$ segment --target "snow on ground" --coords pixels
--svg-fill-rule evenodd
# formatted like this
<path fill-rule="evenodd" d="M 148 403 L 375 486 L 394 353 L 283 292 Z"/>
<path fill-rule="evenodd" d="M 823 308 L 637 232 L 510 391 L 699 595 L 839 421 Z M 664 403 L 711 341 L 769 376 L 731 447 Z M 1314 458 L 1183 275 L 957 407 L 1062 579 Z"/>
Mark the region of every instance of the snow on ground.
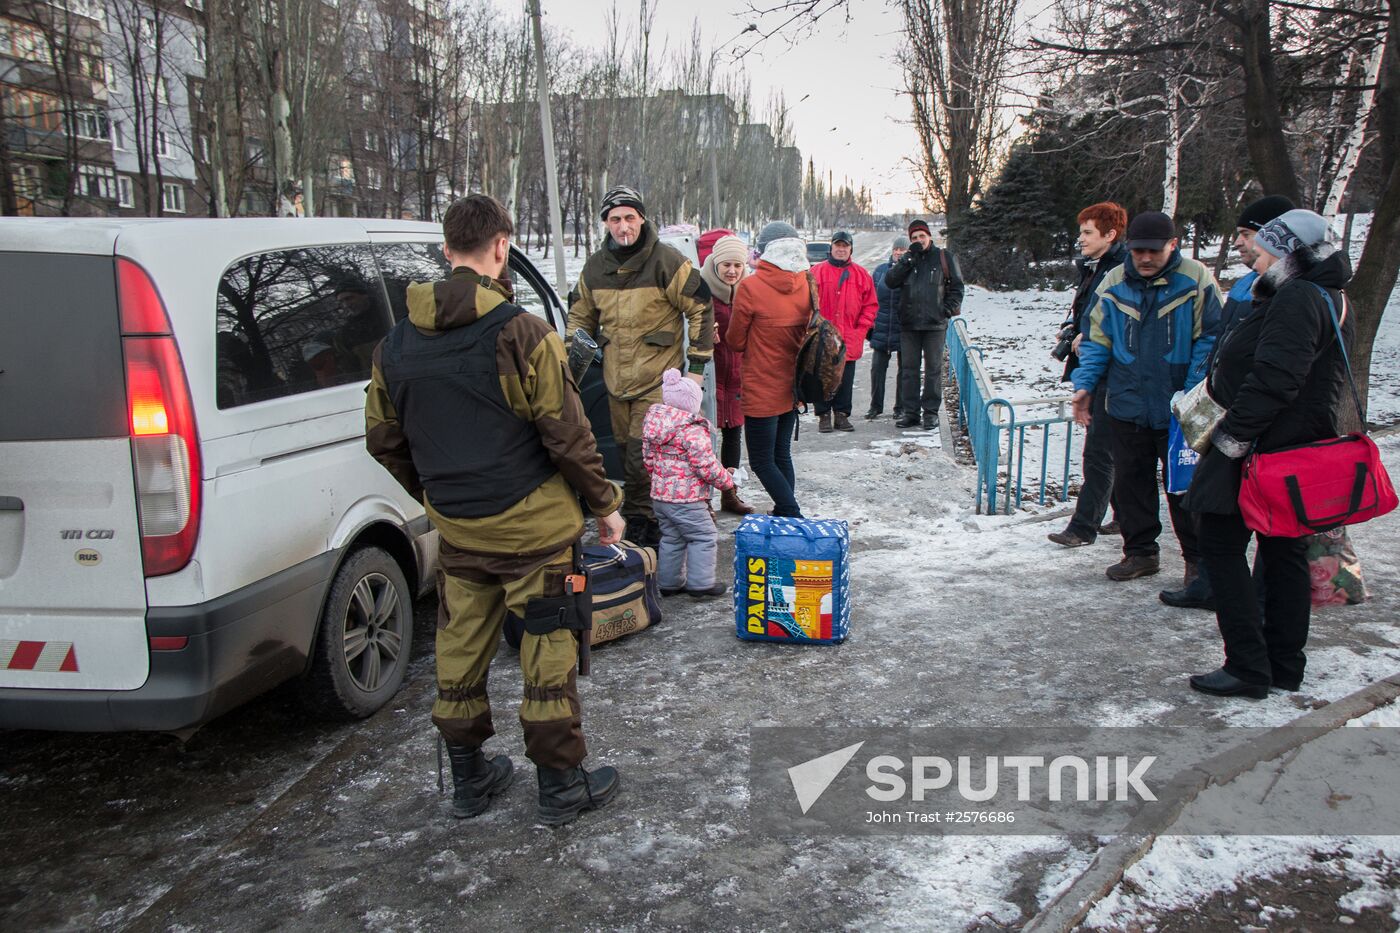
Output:
<path fill-rule="evenodd" d="M 1354 537 L 1377 598 L 1365 605 L 1317 612 L 1303 694 L 1274 693 L 1262 703 L 1222 702 L 1185 689 L 1186 675 L 1218 666 L 1220 645 L 1213 617 L 1161 606 L 1155 591 L 1180 579 L 1180 560 L 1169 532 L 1163 534 L 1163 574 L 1125 585 L 1108 582 L 1102 569 L 1117 559 L 1116 538 L 1070 552 L 1046 543 L 1045 534 L 1060 527 L 1051 507 L 1002 517 L 975 514 L 972 469 L 955 463 L 930 433 L 895 431 L 887 416 L 850 434 L 818 435 L 809 418 L 794 449 L 802 508 L 808 516 L 846 518 L 852 525 L 853 638 L 839 649 L 787 653 L 749 646 L 734 652 L 726 611 L 686 606 L 656 632 L 644 653 L 671 652 L 687 672 L 685 695 L 728 697 L 708 709 L 702 726 L 675 706 L 678 696 L 652 682 L 632 640 L 611 649 L 587 700 L 600 742 L 629 773 L 645 765 L 627 750 L 698 727 L 723 733 L 735 752 L 746 753 L 745 729 L 761 711 L 784 709 L 783 697 L 811 694 L 813 678 L 823 682 L 844 723 L 931 725 L 968 724 L 1276 726 L 1400 669 L 1400 632 L 1397 628 L 1400 522 L 1394 515 L 1355 530 Z M 797 841 L 782 863 L 782 882 L 828 896 L 836 884 L 860 892 L 862 928 L 955 930 L 980 923 L 1011 924 L 1067 886 L 1094 856 L 1082 841 L 1058 837 L 895 838 Z M 1384 901 L 1379 881 L 1400 852 L 1400 842 L 1390 838 L 1166 837 L 1130 874 L 1134 890 L 1120 886 L 1091 918 L 1099 926 L 1118 927 L 1172 905 L 1193 904 L 1249 875 L 1325 867 L 1363 882 L 1351 908 Z M 1066 394 L 1049 351 L 1070 293 L 996 292 L 970 287 L 963 315 L 1001 395 L 1018 399 Z M 753 901 L 756 891 L 748 880 L 712 870 L 734 846 L 727 804 L 701 825 L 646 810 L 591 843 L 590 872 L 622 871 L 638 846 L 681 852 L 704 839 L 711 852 L 696 877 L 673 893 L 722 918 Z M 1400 420 L 1400 326 L 1393 306 L 1378 339 L 1372 391 L 1372 418 Z M 870 266 L 885 253 L 893 235 L 859 234 L 856 258 Z M 861 360 L 854 409 L 862 413 L 869 399 L 869 366 Z M 608 681 L 643 682 L 649 690 L 613 698 Z M 1400 439 L 1381 442 L 1391 469 L 1400 472 Z M 755 482 L 742 492 L 760 510 L 770 504 Z M 725 544 L 734 521 L 725 517 L 719 526 Z M 569 255 L 570 280 L 583 264 Z"/>
<path fill-rule="evenodd" d="M 1400 922 L 1400 895 L 1392 886 L 1400 867 L 1400 836 L 1214 836 L 1168 836 L 1159 838 L 1148 855 L 1125 873 L 1124 880 L 1086 918 L 1090 927 L 1120 929 L 1132 924 L 1149 927 L 1152 916 L 1202 902 L 1215 893 L 1233 891 L 1248 883 L 1302 871 L 1320 872 L 1347 882 L 1335 905 L 1342 915 L 1359 913 L 1365 908 L 1382 908 Z M 1331 786 L 1311 775 L 1320 771 L 1307 755 L 1328 754 L 1309 745 L 1280 761 L 1265 761 L 1225 786 L 1208 788 L 1179 818 L 1182 825 L 1219 825 L 1220 813 L 1232 814 L 1268 798 L 1270 807 L 1298 812 L 1312 808 L 1316 799 L 1326 799 Z M 1400 725 L 1400 706 L 1393 702 L 1347 723 L 1352 728 L 1394 728 Z M 1260 925 L 1287 918 L 1278 906 L 1258 904 Z M 1345 806 L 1345 796 L 1334 806 Z"/>
<path fill-rule="evenodd" d="M 1392 919 L 1400 922 L 1400 898 L 1391 886 L 1400 863 L 1400 840 L 1392 836 L 1313 837 L 1245 836 L 1175 836 L 1158 838 L 1149 854 L 1125 873 L 1123 882 L 1090 912 L 1084 926 L 1097 929 L 1152 929 L 1151 918 L 1172 909 L 1188 908 L 1210 898 L 1214 893 L 1232 891 L 1249 881 L 1277 877 L 1304 870 L 1319 871 L 1358 886 L 1338 899 L 1336 905 L 1343 917 L 1373 907 L 1389 910 Z M 1290 916 L 1288 908 L 1257 903 L 1259 927 L 1269 929 L 1285 922 Z"/>

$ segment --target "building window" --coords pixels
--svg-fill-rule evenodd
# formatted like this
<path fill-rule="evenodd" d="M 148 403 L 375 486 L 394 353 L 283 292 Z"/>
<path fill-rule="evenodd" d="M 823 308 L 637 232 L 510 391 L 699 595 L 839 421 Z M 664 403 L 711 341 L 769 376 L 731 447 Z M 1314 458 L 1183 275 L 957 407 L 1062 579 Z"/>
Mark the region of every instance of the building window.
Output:
<path fill-rule="evenodd" d="M 366 111 L 373 111 L 375 108 L 375 99 L 373 95 L 369 93 L 362 93 L 362 109 Z"/>
<path fill-rule="evenodd" d="M 162 204 L 164 212 L 173 213 L 185 213 L 185 199 L 183 186 L 177 184 L 162 184 Z"/>
<path fill-rule="evenodd" d="M 99 111 L 83 110 L 72 114 L 71 125 L 73 135 L 81 138 L 92 139 L 103 139 L 108 138 L 110 131 L 107 115 Z"/>
<path fill-rule="evenodd" d="M 73 14 L 101 21 L 105 19 L 105 11 L 104 0 L 55 0 L 55 5 L 67 10 Z"/>
<path fill-rule="evenodd" d="M 16 194 L 20 197 L 31 199 L 38 199 L 42 192 L 42 175 L 39 166 L 31 164 L 20 164 L 16 166 L 13 178 Z"/>
<path fill-rule="evenodd" d="M 380 139 L 379 134 L 367 130 L 364 134 L 364 146 L 366 150 L 373 152 L 379 151 L 380 145 Z"/>
<path fill-rule="evenodd" d="M 127 150 L 126 130 L 124 121 L 117 120 L 111 122 L 111 137 L 113 148 L 119 150 Z"/>
<path fill-rule="evenodd" d="M 48 44 L 39 30 L 33 26 L 9 20 L 0 20 L 0 53 L 8 54 L 18 59 L 37 62 L 49 60 Z"/>
<path fill-rule="evenodd" d="M 378 168 L 372 167 L 366 168 L 366 187 L 376 190 L 382 188 L 382 174 Z"/>
<path fill-rule="evenodd" d="M 77 192 L 81 196 L 97 199 L 116 200 L 117 190 L 115 174 L 111 167 L 84 164 L 79 166 Z"/>
<path fill-rule="evenodd" d="M 130 208 L 134 206 L 132 179 L 128 176 L 122 175 L 117 176 L 118 198 L 119 207 Z"/>
<path fill-rule="evenodd" d="M 59 130 L 63 125 L 63 110 L 60 100 L 56 97 L 37 92 L 22 90 L 16 90 L 3 96 L 6 113 L 16 122 L 32 129 L 52 131 Z"/>
<path fill-rule="evenodd" d="M 162 130 L 157 133 L 156 146 L 156 154 L 161 157 L 170 157 L 173 153 L 173 149 L 169 135 L 166 131 Z"/>
<path fill-rule="evenodd" d="M 109 93 L 113 94 L 120 93 L 121 86 L 119 79 L 119 74 L 115 66 L 110 62 L 104 62 L 105 82 Z"/>
<path fill-rule="evenodd" d="M 205 62 L 207 57 L 207 43 L 205 37 L 201 34 L 195 34 L 193 43 L 195 59 L 200 62 Z"/>
<path fill-rule="evenodd" d="M 206 163 L 211 162 L 210 151 L 210 144 L 208 135 L 200 135 L 198 138 L 198 149 L 200 160 Z"/>

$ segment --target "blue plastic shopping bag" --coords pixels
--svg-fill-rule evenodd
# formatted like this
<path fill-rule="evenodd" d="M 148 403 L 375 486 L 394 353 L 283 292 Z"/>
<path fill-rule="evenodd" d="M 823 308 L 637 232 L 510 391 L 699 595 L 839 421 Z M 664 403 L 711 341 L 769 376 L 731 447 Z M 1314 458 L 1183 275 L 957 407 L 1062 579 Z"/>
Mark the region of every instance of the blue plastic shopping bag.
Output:
<path fill-rule="evenodd" d="M 1176 417 L 1172 416 L 1169 429 L 1167 460 L 1167 492 L 1174 494 L 1185 493 L 1189 487 L 1196 466 L 1201 456 L 1186 443 L 1182 429 Z"/>

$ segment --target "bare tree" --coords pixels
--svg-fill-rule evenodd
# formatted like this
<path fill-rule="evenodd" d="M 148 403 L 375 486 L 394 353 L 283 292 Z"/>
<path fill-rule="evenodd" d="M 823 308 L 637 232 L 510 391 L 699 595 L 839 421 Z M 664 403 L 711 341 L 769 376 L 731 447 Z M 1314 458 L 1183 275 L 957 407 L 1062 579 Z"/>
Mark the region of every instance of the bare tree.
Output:
<path fill-rule="evenodd" d="M 159 216 L 164 213 L 162 190 L 164 178 L 162 158 L 169 155 L 175 135 L 175 124 L 169 111 L 168 86 L 171 70 L 168 66 L 168 44 L 173 18 L 158 1 L 148 5 L 136 2 L 108 3 L 108 22 L 115 27 L 117 68 L 122 72 L 125 106 L 119 111 L 130 123 L 141 197 L 139 208 L 144 214 Z"/>
<path fill-rule="evenodd" d="M 335 5 L 315 0 L 227 0 L 239 4 L 239 20 L 246 37 L 250 71 L 262 100 L 272 152 L 273 206 L 280 209 L 282 200 L 290 201 L 299 182 L 302 188 L 308 215 L 314 212 L 316 178 L 323 177 L 331 145 L 344 134 L 344 72 L 342 57 L 350 17 L 368 20 L 367 0 L 349 0 Z"/>
<path fill-rule="evenodd" d="M 1400 94 L 1400 3 L 1389 2 L 1388 23 L 1377 97 L 1386 104 L 1377 107 L 1378 131 L 1381 144 L 1381 186 L 1370 230 L 1353 278 L 1347 289 L 1356 311 L 1352 364 L 1363 401 L 1367 398 L 1372 351 L 1381 320 L 1400 271 L 1400 109 L 1395 106 Z"/>
<path fill-rule="evenodd" d="M 1001 105 L 1018 4 L 1015 0 L 901 0 L 909 46 L 901 54 L 915 125 L 920 136 L 922 156 L 919 166 L 928 188 L 929 209 L 943 208 L 951 228 L 966 214 L 999 159 L 999 145 L 1006 131 Z"/>
<path fill-rule="evenodd" d="M 1201 6 L 1189 4 L 1143 8 L 1123 3 L 1082 3 L 1077 0 L 1063 0 L 1057 6 L 1057 40 L 1033 39 L 1030 46 L 1042 56 L 1042 73 L 1071 76 L 1069 80 L 1057 76 L 1062 96 L 1058 102 L 1060 116 L 1093 116 L 1093 126 L 1084 134 L 1100 142 L 1097 152 L 1107 161 L 1117 161 L 1141 153 L 1144 146 L 1162 149 L 1160 210 L 1173 217 L 1178 213 L 1183 153 L 1189 139 L 1202 125 L 1206 113 L 1225 93 L 1215 58 L 1216 19 Z M 1147 133 L 1125 133 L 1126 124 L 1141 124 Z"/>

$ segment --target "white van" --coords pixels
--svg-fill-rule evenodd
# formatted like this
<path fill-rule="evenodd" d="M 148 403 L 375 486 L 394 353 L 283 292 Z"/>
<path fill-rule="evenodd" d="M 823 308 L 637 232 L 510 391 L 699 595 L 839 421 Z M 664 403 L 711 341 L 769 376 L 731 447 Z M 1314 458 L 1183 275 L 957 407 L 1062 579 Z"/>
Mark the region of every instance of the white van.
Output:
<path fill-rule="evenodd" d="M 194 727 L 290 678 L 305 677 L 314 704 L 344 716 L 367 716 L 388 701 L 403 681 L 410 653 L 413 596 L 430 586 L 437 541 L 422 510 L 365 451 L 363 405 L 372 349 L 405 310 L 405 283 L 442 278 L 441 229 L 436 224 L 346 219 L 147 220 L 0 219 L 0 639 L 0 728 L 180 730 Z M 511 251 L 518 302 L 562 331 L 564 312 L 556 294 L 523 255 Z M 606 458 L 617 472 L 606 403 L 595 375 L 584 392 Z"/>

